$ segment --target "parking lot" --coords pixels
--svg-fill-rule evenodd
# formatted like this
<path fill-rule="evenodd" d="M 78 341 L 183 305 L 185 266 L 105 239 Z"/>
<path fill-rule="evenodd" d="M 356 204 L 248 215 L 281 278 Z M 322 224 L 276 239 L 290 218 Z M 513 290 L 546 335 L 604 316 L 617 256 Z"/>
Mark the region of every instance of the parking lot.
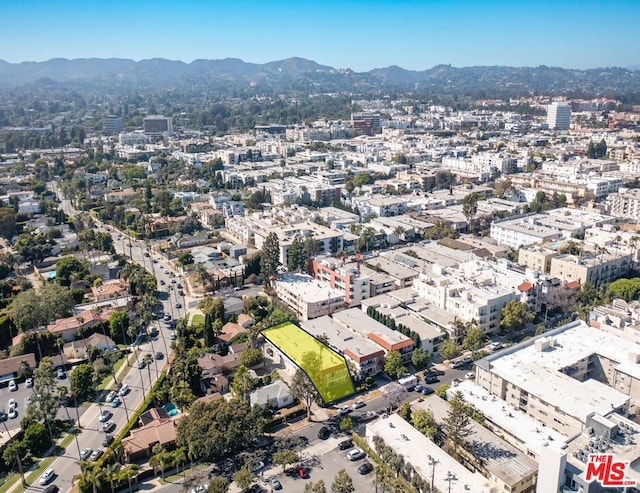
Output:
<path fill-rule="evenodd" d="M 323 480 L 329 492 L 334 479 L 340 469 L 345 469 L 348 475 L 352 478 L 355 492 L 369 493 L 375 490 L 375 476 L 374 472 L 364 475 L 359 474 L 358 467 L 370 460 L 366 457 L 355 461 L 348 460 L 347 455 L 352 448 L 344 450 L 338 450 L 338 444 L 347 438 L 346 436 L 334 436 L 324 441 L 317 442 L 302 451 L 301 458 L 301 465 L 306 469 L 309 477 L 305 479 L 290 473 L 283 473 L 281 466 L 269 468 L 259 475 L 261 484 L 266 491 L 270 492 L 269 477 L 276 476 L 283 487 L 282 491 L 302 492 L 307 483 Z M 290 465 L 288 469 L 294 470 L 294 466 Z"/>

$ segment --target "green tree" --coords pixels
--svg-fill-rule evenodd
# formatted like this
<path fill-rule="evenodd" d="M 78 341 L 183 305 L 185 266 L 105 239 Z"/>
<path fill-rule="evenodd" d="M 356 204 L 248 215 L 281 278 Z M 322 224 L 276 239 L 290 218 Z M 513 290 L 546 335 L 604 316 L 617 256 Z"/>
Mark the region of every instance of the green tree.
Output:
<path fill-rule="evenodd" d="M 472 324 L 467 330 L 466 334 L 463 340 L 463 345 L 466 349 L 471 351 L 475 354 L 477 351 L 483 347 L 484 334 L 481 328 L 476 324 Z"/>
<path fill-rule="evenodd" d="M 408 402 L 406 402 L 402 404 L 398 410 L 398 415 L 408 422 L 411 422 L 412 412 L 411 404 Z"/>
<path fill-rule="evenodd" d="M 271 285 L 271 280 L 277 273 L 277 269 L 280 264 L 279 260 L 280 256 L 280 249 L 279 240 L 276 234 L 273 232 L 268 235 L 263 244 L 261 252 L 260 265 L 260 270 L 261 276 L 267 285 Z"/>
<path fill-rule="evenodd" d="M 71 392 L 81 397 L 86 397 L 93 394 L 94 386 L 94 378 L 95 376 L 93 367 L 89 364 L 80 364 L 74 368 L 74 371 L 69 375 Z"/>
<path fill-rule="evenodd" d="M 297 235 L 294 239 L 287 252 L 287 267 L 290 272 L 305 271 L 307 267 L 308 257 L 305 247 L 303 236 Z"/>
<path fill-rule="evenodd" d="M 457 453 L 459 447 L 464 444 L 465 439 L 473 433 L 471 421 L 468 411 L 468 407 L 461 392 L 456 392 L 449 401 L 450 407 L 446 417 L 442 420 L 443 431 L 454 447 L 454 451 Z"/>
<path fill-rule="evenodd" d="M 224 321 L 225 317 L 225 312 L 224 303 L 223 299 L 217 297 L 213 299 L 210 295 L 202 299 L 199 304 L 199 307 L 205 316 L 208 315 L 211 317 L 212 322 L 216 320 L 220 320 Z"/>
<path fill-rule="evenodd" d="M 285 472 L 287 466 L 296 462 L 299 460 L 299 455 L 296 451 L 289 449 L 285 450 L 281 450 L 274 453 L 272 460 L 273 464 L 278 465 L 282 465 L 283 472 Z"/>
<path fill-rule="evenodd" d="M 316 483 L 312 482 L 305 484 L 305 486 L 304 493 L 327 493 L 326 487 L 324 482 L 322 479 L 317 482 Z"/>
<path fill-rule="evenodd" d="M 109 322 L 110 336 L 114 341 L 118 341 L 122 343 L 126 343 L 126 331 L 130 324 L 129 316 L 126 310 L 116 310 L 110 314 Z"/>
<path fill-rule="evenodd" d="M 6 239 L 11 239 L 14 235 L 16 231 L 16 214 L 15 210 L 11 207 L 0 207 L 0 236 Z"/>
<path fill-rule="evenodd" d="M 512 300 L 507 303 L 502 310 L 500 323 L 502 330 L 508 333 L 512 333 L 523 329 L 527 323 L 531 322 L 534 318 L 534 314 L 528 311 L 528 308 L 526 304 Z"/>
<path fill-rule="evenodd" d="M 341 469 L 336 475 L 332 484 L 332 493 L 353 493 L 355 490 L 352 478 L 348 474 L 345 469 Z"/>
<path fill-rule="evenodd" d="M 242 398 L 247 402 L 249 398 L 249 394 L 255 387 L 255 383 L 249 372 L 248 368 L 244 365 L 240 365 L 237 369 L 231 386 L 236 395 Z"/>
<path fill-rule="evenodd" d="M 292 395 L 301 402 L 303 403 L 307 411 L 307 419 L 311 420 L 311 406 L 319 397 L 318 391 L 304 371 L 300 369 L 298 369 L 293 377 L 290 388 Z"/>
<path fill-rule="evenodd" d="M 355 427 L 355 423 L 353 419 L 349 416 L 345 416 L 340 420 L 339 427 L 340 431 L 342 432 L 346 432 L 351 430 Z"/>
<path fill-rule="evenodd" d="M 89 272 L 87 265 L 74 257 L 65 257 L 56 262 L 56 280 L 63 286 L 69 286 L 72 281 L 84 278 Z"/>
<path fill-rule="evenodd" d="M 253 367 L 262 363 L 264 358 L 261 350 L 256 348 L 248 348 L 240 353 L 239 361 L 241 365 L 249 368 Z"/>
<path fill-rule="evenodd" d="M 423 434 L 433 440 L 438 432 L 438 427 L 431 409 L 419 409 L 413 412 L 411 422 L 414 427 Z"/>
<path fill-rule="evenodd" d="M 243 491 L 248 489 L 252 483 L 254 479 L 254 474 L 246 468 L 242 468 L 236 472 L 233 476 L 234 481 Z"/>
<path fill-rule="evenodd" d="M 412 365 L 418 370 L 425 368 L 428 364 L 431 358 L 430 354 L 418 347 L 413 350 L 411 358 Z"/>
<path fill-rule="evenodd" d="M 229 483 L 224 477 L 220 476 L 215 476 L 210 482 L 207 489 L 207 493 L 227 493 L 229 488 Z"/>
<path fill-rule="evenodd" d="M 215 461 L 228 454 L 233 454 L 244 448 L 247 443 L 253 442 L 262 431 L 264 426 L 264 419 L 261 411 L 257 406 L 252 408 L 242 399 L 235 398 L 228 401 L 224 399 L 209 402 L 194 402 L 190 408 L 189 413 L 178 423 L 177 434 L 177 446 L 186 448 L 190 457 L 194 460 L 209 456 L 211 460 Z"/>
<path fill-rule="evenodd" d="M 38 293 L 32 289 L 20 293 L 14 297 L 10 307 L 11 318 L 18 328 L 24 331 L 47 325 L 51 322 L 60 318 L 70 316 L 75 303 L 70 291 L 66 288 L 52 283 L 44 286 Z"/>
<path fill-rule="evenodd" d="M 441 345 L 439 351 L 443 359 L 448 360 L 454 358 L 460 354 L 460 347 L 457 342 L 453 339 L 446 339 Z"/>
<path fill-rule="evenodd" d="M 390 378 L 395 379 L 399 378 L 406 373 L 407 369 L 403 363 L 402 357 L 398 351 L 389 351 L 386 356 L 384 366 L 384 371 Z"/>
<path fill-rule="evenodd" d="M 469 223 L 476 215 L 478 208 L 478 194 L 474 192 L 475 193 L 468 194 L 464 197 L 463 202 L 463 213 Z"/>

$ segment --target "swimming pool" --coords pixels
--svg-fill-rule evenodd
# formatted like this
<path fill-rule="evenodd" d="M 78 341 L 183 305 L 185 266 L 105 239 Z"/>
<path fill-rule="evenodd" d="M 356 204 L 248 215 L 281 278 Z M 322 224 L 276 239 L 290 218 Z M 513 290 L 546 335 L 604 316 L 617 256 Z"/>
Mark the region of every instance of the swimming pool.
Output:
<path fill-rule="evenodd" d="M 167 412 L 169 416 L 174 416 L 180 413 L 181 411 L 172 403 L 168 403 L 164 405 L 164 407 Z"/>

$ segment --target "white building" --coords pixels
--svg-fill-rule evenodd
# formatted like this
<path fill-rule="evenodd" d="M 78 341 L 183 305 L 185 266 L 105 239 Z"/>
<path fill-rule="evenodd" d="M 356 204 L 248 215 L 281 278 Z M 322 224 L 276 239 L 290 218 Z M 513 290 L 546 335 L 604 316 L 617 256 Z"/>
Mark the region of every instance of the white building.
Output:
<path fill-rule="evenodd" d="M 571 121 L 571 106 L 566 103 L 554 102 L 547 107 L 547 123 L 550 129 L 569 129 Z"/>
<path fill-rule="evenodd" d="M 328 285 L 305 274 L 287 273 L 278 276 L 273 283 L 276 294 L 296 315 L 300 320 L 307 320 L 331 314 L 342 309 L 344 305 L 344 292 L 333 288 Z"/>

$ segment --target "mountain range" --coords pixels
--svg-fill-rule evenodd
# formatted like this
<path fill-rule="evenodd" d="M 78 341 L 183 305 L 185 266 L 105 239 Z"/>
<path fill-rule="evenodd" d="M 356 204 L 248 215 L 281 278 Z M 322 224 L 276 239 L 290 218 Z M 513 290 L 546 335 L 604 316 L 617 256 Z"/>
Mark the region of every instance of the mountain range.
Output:
<path fill-rule="evenodd" d="M 190 63 L 157 58 L 138 61 L 116 58 L 103 59 L 93 58 L 68 60 L 57 58 L 42 62 L 10 63 L 0 59 L 0 88 L 9 89 L 42 82 L 51 83 L 91 83 L 101 87 L 176 88 L 188 86 L 235 84 L 263 87 L 313 88 L 319 92 L 381 88 L 438 90 L 447 93 L 476 93 L 486 91 L 488 96 L 503 94 L 529 94 L 534 92 L 583 94 L 592 96 L 640 93 L 640 72 L 637 67 L 623 68 L 603 68 L 582 70 L 543 66 L 534 67 L 481 66 L 460 68 L 442 64 L 423 71 L 407 70 L 398 66 L 392 66 L 359 73 L 348 69 L 338 69 L 309 60 L 295 57 L 261 64 L 245 62 L 239 59 L 228 58 L 219 60 L 198 59 Z"/>

